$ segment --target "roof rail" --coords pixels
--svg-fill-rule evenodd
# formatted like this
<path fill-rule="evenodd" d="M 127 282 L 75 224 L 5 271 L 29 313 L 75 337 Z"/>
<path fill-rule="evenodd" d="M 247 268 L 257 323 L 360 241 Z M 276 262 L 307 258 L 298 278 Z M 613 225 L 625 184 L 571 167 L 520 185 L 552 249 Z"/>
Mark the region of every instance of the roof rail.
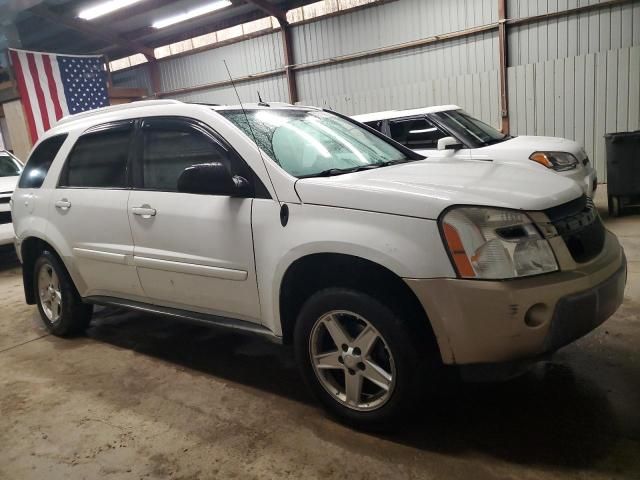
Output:
<path fill-rule="evenodd" d="M 81 119 L 104 113 L 109 113 L 124 110 L 135 108 L 140 108 L 150 106 L 162 105 L 179 104 L 184 103 L 177 100 L 169 99 L 162 99 L 158 100 L 145 100 L 105 107 L 95 109 L 63 117 L 56 124 L 56 126 L 62 125 Z"/>

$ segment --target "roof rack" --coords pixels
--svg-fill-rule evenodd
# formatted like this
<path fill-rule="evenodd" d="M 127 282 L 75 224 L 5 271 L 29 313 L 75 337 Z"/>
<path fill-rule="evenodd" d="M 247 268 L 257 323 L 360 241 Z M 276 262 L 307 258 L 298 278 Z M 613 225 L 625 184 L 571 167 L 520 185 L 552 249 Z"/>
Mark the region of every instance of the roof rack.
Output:
<path fill-rule="evenodd" d="M 135 108 L 139 108 L 159 105 L 182 104 L 183 102 L 171 99 L 162 99 L 158 100 L 145 100 L 94 109 L 64 117 L 57 122 L 55 126 L 66 124 L 81 119 L 104 113 L 108 113 Z"/>

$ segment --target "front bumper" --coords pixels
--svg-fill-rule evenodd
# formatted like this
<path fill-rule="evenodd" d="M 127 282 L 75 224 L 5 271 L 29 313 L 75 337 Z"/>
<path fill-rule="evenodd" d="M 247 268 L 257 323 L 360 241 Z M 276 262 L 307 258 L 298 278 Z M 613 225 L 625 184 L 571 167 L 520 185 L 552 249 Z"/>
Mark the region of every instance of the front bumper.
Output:
<path fill-rule="evenodd" d="M 12 223 L 6 223 L 4 224 L 0 224 L 0 246 L 8 245 L 14 243 L 14 231 Z"/>
<path fill-rule="evenodd" d="M 614 313 L 622 302 L 626 279 L 626 260 L 622 249 L 614 235 L 607 231 L 603 250 L 597 258 L 585 264 L 573 264 L 571 269 L 565 269 L 571 261 L 564 255 L 559 255 L 561 271 L 535 277 L 503 281 L 493 281 L 450 279 L 409 279 L 405 280 L 421 302 L 431 322 L 445 364 L 492 364 L 532 359 L 554 351 L 591 331 Z"/>
<path fill-rule="evenodd" d="M 592 198 L 597 188 L 597 174 L 594 168 L 589 165 L 585 166 L 580 166 L 579 168 L 557 173 L 561 175 L 576 181 L 586 195 Z"/>

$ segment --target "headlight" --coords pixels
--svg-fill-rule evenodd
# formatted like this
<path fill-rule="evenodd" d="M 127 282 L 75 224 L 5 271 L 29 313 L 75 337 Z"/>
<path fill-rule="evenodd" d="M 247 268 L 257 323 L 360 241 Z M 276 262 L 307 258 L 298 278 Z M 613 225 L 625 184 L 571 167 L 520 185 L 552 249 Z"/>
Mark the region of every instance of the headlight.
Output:
<path fill-rule="evenodd" d="M 535 152 L 528 158 L 546 167 L 559 171 L 563 171 L 572 169 L 576 167 L 578 163 L 578 161 L 575 156 L 567 152 Z"/>
<path fill-rule="evenodd" d="M 535 275 L 559 270 L 556 259 L 549 245 L 527 215 L 518 211 L 483 207 L 455 207 L 447 212 L 440 220 L 440 226 L 444 240 L 459 276 L 463 278 L 492 279 L 505 279 Z"/>

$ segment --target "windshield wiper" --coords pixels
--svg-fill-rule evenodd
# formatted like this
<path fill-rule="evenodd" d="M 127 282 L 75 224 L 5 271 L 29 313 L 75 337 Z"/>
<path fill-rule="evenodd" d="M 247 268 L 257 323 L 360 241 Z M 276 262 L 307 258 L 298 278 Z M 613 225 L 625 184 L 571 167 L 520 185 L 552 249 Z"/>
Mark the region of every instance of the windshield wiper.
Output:
<path fill-rule="evenodd" d="M 298 178 L 323 177 L 327 177 L 340 175 L 350 173 L 379 168 L 408 162 L 411 159 L 400 159 L 384 162 L 378 163 L 342 169 L 334 168 L 328 169 L 315 174 L 307 175 Z"/>
<path fill-rule="evenodd" d="M 325 170 L 315 174 L 307 175 L 298 178 L 321 177 L 327 177 L 356 172 L 366 170 L 377 168 L 381 165 L 378 164 L 369 164 L 371 165 L 360 166 L 343 169 L 333 168 Z"/>
<path fill-rule="evenodd" d="M 375 164 L 378 167 L 384 167 L 405 163 L 407 163 L 411 161 L 411 159 L 403 158 L 405 159 L 397 159 Z"/>
<path fill-rule="evenodd" d="M 509 140 L 514 137 L 512 137 L 509 135 L 504 135 L 503 137 L 495 139 L 492 139 L 484 142 L 486 146 L 487 145 L 490 145 L 504 142 L 505 141 Z"/>

